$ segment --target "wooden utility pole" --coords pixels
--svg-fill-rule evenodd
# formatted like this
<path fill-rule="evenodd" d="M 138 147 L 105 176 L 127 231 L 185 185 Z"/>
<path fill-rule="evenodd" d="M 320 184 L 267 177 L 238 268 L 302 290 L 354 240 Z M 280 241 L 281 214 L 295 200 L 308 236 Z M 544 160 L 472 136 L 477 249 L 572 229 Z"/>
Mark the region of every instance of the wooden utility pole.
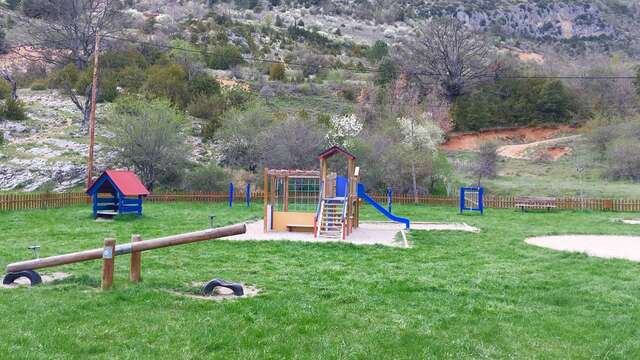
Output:
<path fill-rule="evenodd" d="M 94 149 L 95 127 L 95 118 L 98 86 L 97 82 L 99 62 L 99 51 L 100 35 L 98 30 L 96 33 L 94 51 L 94 63 L 92 83 L 91 104 L 89 123 L 89 150 L 87 168 L 87 189 L 92 185 L 92 175 L 94 159 Z"/>

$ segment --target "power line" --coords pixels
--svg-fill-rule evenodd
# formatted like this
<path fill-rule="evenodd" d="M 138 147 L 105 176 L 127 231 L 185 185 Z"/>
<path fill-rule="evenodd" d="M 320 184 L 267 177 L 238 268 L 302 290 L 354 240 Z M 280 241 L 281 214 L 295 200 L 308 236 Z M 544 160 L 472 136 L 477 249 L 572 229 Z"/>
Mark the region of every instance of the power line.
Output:
<path fill-rule="evenodd" d="M 551 80 L 555 79 L 560 80 L 632 80 L 637 78 L 636 76 L 608 75 L 599 76 L 581 75 L 498 75 L 486 74 L 477 76 L 478 78 L 493 79 L 512 79 L 516 80 L 533 79 Z M 169 50 L 174 50 L 207 55 L 215 55 L 214 53 L 205 49 L 194 49 L 186 48 L 136 39 L 106 34 L 102 34 L 103 38 L 127 42 L 145 46 L 149 46 Z M 316 68 L 328 70 L 346 70 L 361 73 L 380 73 L 382 70 L 364 67 L 350 67 L 330 66 L 316 65 Z M 303 67 L 308 66 L 307 64 L 277 60 L 262 59 L 248 56 L 243 56 L 243 60 L 247 61 L 274 64 L 280 64 L 290 67 Z M 435 78 L 444 78 L 448 76 L 447 74 L 441 74 L 424 71 L 410 71 L 410 75 Z M 15 17 L 28 24 L 32 24 L 31 20 L 18 15 L 7 13 L 6 10 L 0 8 L 0 12 L 5 11 L 5 14 Z M 9 47 L 9 49 L 29 47 L 38 47 L 41 45 L 29 44 L 20 45 Z M 399 74 L 402 71 L 394 71 Z"/>

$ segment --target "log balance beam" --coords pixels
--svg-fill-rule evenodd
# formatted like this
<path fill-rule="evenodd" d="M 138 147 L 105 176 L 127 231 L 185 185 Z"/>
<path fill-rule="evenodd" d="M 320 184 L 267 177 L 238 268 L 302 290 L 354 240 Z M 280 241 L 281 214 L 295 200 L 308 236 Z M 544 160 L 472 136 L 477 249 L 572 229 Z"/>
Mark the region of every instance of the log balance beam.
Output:
<path fill-rule="evenodd" d="M 33 279 L 28 276 L 29 272 L 34 273 L 39 281 L 39 276 L 33 270 L 44 268 L 99 259 L 104 259 L 105 262 L 113 262 L 113 257 L 131 253 L 137 258 L 132 263 L 132 274 L 131 278 L 135 281 L 139 279 L 140 264 L 138 256 L 140 252 L 150 250 L 208 240 L 242 234 L 246 232 L 246 224 L 239 224 L 218 228 L 170 236 L 143 241 L 136 237 L 131 243 L 114 246 L 116 242 L 112 239 L 105 239 L 105 247 L 38 259 L 22 261 L 8 264 L 6 268 L 7 276 L 5 276 L 5 284 L 8 278 L 14 278 L 10 282 L 14 281 L 16 274 L 23 272 L 27 273 L 23 276 L 30 278 L 32 285 L 35 285 Z M 105 276 L 104 270 L 113 272 L 113 266 L 105 266 L 103 269 L 103 288 L 108 288 L 111 284 L 104 284 Z"/>

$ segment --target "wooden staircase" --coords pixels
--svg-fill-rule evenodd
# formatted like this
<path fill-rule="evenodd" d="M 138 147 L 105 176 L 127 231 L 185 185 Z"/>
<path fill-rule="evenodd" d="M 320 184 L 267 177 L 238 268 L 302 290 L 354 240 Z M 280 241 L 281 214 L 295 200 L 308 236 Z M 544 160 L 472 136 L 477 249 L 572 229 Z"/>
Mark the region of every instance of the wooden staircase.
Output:
<path fill-rule="evenodd" d="M 344 239 L 344 230 L 343 221 L 344 209 L 346 205 L 346 198 L 338 197 L 334 198 L 326 198 L 321 200 L 316 236 L 317 237 L 340 239 Z"/>

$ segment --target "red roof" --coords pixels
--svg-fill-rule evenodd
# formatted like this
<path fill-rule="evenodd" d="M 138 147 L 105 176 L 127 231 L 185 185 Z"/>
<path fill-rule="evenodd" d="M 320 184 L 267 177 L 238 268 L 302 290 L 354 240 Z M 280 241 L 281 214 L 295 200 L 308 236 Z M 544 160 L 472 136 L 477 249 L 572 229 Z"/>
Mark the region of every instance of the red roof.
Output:
<path fill-rule="evenodd" d="M 90 193 L 96 184 L 100 183 L 101 178 L 107 176 L 123 195 L 128 196 L 136 196 L 140 195 L 145 196 L 150 194 L 137 175 L 131 171 L 123 170 L 107 170 L 87 189 L 87 193 Z"/>

